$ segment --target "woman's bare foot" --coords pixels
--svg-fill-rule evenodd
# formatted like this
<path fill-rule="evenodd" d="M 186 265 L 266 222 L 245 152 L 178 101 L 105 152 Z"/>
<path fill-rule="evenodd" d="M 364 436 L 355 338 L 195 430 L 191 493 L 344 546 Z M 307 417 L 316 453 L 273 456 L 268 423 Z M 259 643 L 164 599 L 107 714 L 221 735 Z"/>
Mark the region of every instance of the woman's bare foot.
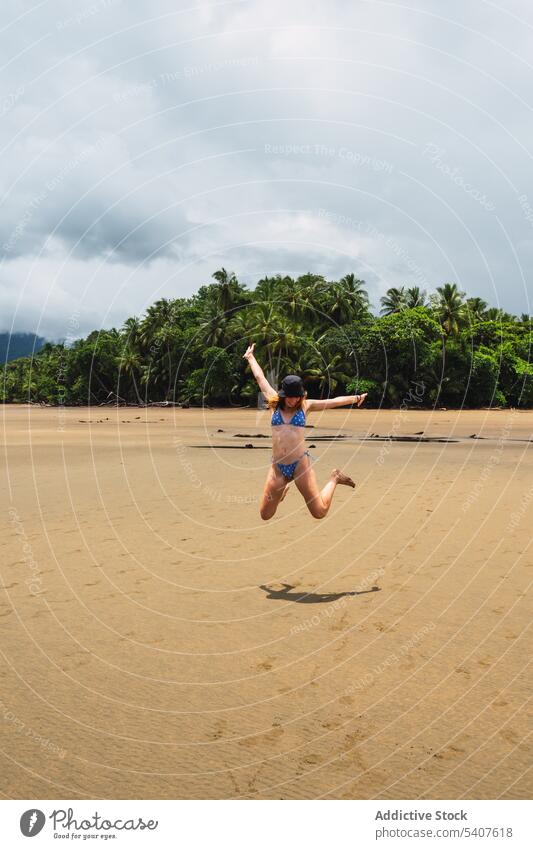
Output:
<path fill-rule="evenodd" d="M 343 485 L 347 485 L 355 488 L 356 485 L 352 478 L 345 474 L 339 469 L 334 469 L 332 472 L 332 476 L 336 479 L 337 483 Z"/>
<path fill-rule="evenodd" d="M 368 393 L 361 393 L 363 394 L 357 396 L 358 400 L 357 402 L 357 406 L 360 407 L 364 402 L 366 398 Z"/>

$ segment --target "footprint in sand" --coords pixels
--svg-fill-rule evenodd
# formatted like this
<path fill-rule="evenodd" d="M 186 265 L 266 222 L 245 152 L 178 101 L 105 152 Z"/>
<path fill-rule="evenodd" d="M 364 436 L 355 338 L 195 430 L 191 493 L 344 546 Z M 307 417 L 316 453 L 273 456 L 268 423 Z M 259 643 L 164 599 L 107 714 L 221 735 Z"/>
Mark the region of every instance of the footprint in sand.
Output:
<path fill-rule="evenodd" d="M 273 668 L 273 663 L 276 658 L 268 658 L 258 664 L 256 668 L 259 670 L 267 670 L 267 671 Z"/>
<path fill-rule="evenodd" d="M 521 742 L 522 738 L 516 733 L 509 729 L 505 729 L 500 731 L 499 732 L 500 736 L 508 743 L 514 746 Z"/>
<path fill-rule="evenodd" d="M 222 720 L 217 720 L 215 724 L 214 729 L 209 735 L 211 739 L 215 740 L 220 739 L 223 735 L 227 727 L 227 720 L 221 719 Z"/>
<path fill-rule="evenodd" d="M 338 622 L 332 622 L 330 629 L 332 631 L 344 631 L 347 625 L 347 612 L 344 612 L 342 616 Z"/>
<path fill-rule="evenodd" d="M 459 674 L 464 674 L 467 678 L 471 678 L 471 673 L 466 669 L 463 667 L 459 667 L 455 669 L 455 672 Z"/>
<path fill-rule="evenodd" d="M 271 730 L 266 733 L 265 738 L 268 742 L 272 742 L 277 739 L 284 735 L 284 730 L 280 727 L 274 726 Z"/>
<path fill-rule="evenodd" d="M 345 740 L 346 744 L 352 746 L 356 745 L 361 742 L 365 739 L 365 734 L 361 731 L 354 731 L 346 734 Z"/>
<path fill-rule="evenodd" d="M 323 721 L 320 723 L 322 727 L 329 730 L 333 730 L 338 728 L 342 723 L 340 719 L 336 719 L 332 720 L 329 720 Z"/>
<path fill-rule="evenodd" d="M 465 753 L 464 749 L 451 745 L 440 751 L 434 754 L 433 757 L 440 760 L 440 759 L 447 760 L 453 759 Z"/>

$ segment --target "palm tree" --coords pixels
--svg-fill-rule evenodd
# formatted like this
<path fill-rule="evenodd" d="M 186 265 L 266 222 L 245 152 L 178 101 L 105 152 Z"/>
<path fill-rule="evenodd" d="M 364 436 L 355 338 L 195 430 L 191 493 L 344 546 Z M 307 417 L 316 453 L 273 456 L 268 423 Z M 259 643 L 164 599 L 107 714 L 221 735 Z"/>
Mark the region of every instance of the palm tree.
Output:
<path fill-rule="evenodd" d="M 489 321 L 508 322 L 512 322 L 516 321 L 516 317 L 510 313 L 506 312 L 500 308 L 494 308 L 494 307 L 486 310 L 484 317 L 485 320 Z"/>
<path fill-rule="evenodd" d="M 285 289 L 289 289 L 294 285 L 294 281 L 288 276 L 283 277 L 278 274 L 272 278 L 267 276 L 259 280 L 253 292 L 253 301 L 263 300 L 272 301 L 282 300 Z"/>
<path fill-rule="evenodd" d="M 486 302 L 480 297 L 472 297 L 467 299 L 466 304 L 466 310 L 469 318 L 473 321 L 480 321 L 485 318 L 485 314 L 488 306 Z"/>
<path fill-rule="evenodd" d="M 228 320 L 228 315 L 220 310 L 216 302 L 212 299 L 202 311 L 201 315 L 200 336 L 204 344 L 208 346 L 224 347 L 226 343 Z"/>
<path fill-rule="evenodd" d="M 308 272 L 304 274 L 299 276 L 296 281 L 301 288 L 314 288 L 319 287 L 325 284 L 326 282 L 325 278 L 321 275 Z"/>
<path fill-rule="evenodd" d="M 138 379 L 140 375 L 143 362 L 142 353 L 142 324 L 138 317 L 134 316 L 126 319 L 121 329 L 122 340 L 122 350 L 118 358 L 119 374 L 121 370 L 126 377 L 130 378 L 135 390 L 138 402 L 141 402 L 137 384 Z"/>
<path fill-rule="evenodd" d="M 306 323 L 316 320 L 317 312 L 320 308 L 320 292 L 326 284 L 325 279 L 319 275 L 307 274 L 299 277 L 296 281 L 289 277 L 285 277 L 282 282 L 281 293 L 281 307 L 290 317 L 293 321 Z"/>
<path fill-rule="evenodd" d="M 242 299 L 243 289 L 239 283 L 234 272 L 228 272 L 224 267 L 214 272 L 211 276 L 217 281 L 216 294 L 216 298 L 217 306 L 224 315 L 230 312 Z"/>
<path fill-rule="evenodd" d="M 433 308 L 438 319 L 444 331 L 445 337 L 448 338 L 453 335 L 457 335 L 466 318 L 465 305 L 463 301 L 465 293 L 459 291 L 455 283 L 447 283 L 441 287 L 437 287 L 436 294 L 431 299 Z"/>
<path fill-rule="evenodd" d="M 258 349 L 265 351 L 267 363 L 266 367 L 267 377 L 273 385 L 277 385 L 282 363 L 287 364 L 294 361 L 298 356 L 303 334 L 302 328 L 287 317 L 284 311 L 280 309 L 279 304 L 264 301 L 244 308 L 235 315 L 230 324 L 230 332 L 236 341 L 256 341 Z"/>
<path fill-rule="evenodd" d="M 119 373 L 119 380 L 121 372 L 131 381 L 135 394 L 138 403 L 142 405 L 144 403 L 139 392 L 138 384 L 141 378 L 143 364 L 143 360 L 137 351 L 130 347 L 125 347 L 118 359 Z"/>
<path fill-rule="evenodd" d="M 142 345 L 142 325 L 141 321 L 137 316 L 127 318 L 122 327 L 121 330 L 122 335 L 125 336 L 125 344 L 133 351 L 140 352 Z"/>
<path fill-rule="evenodd" d="M 337 352 L 325 359 L 321 344 L 322 336 L 310 348 L 306 348 L 305 355 L 305 366 L 301 371 L 303 378 L 316 385 L 322 395 L 326 389 L 329 394 L 336 391 L 338 386 L 345 386 L 351 378 L 344 352 Z"/>
<path fill-rule="evenodd" d="M 364 286 L 364 281 L 357 278 L 353 273 L 349 273 L 340 279 L 338 283 L 331 284 L 330 290 L 332 297 L 329 305 L 328 314 L 337 324 L 346 324 L 358 319 L 363 314 L 368 312 L 369 304 L 368 294 Z"/>
<path fill-rule="evenodd" d="M 385 295 L 381 297 L 380 302 L 382 307 L 381 312 L 382 315 L 388 315 L 399 312 L 406 307 L 405 287 L 397 288 L 393 287 L 388 289 Z"/>
<path fill-rule="evenodd" d="M 421 289 L 417 286 L 415 286 L 407 289 L 405 299 L 405 304 L 407 308 L 412 309 L 410 308 L 424 307 L 427 305 L 426 298 L 426 291 Z"/>
<path fill-rule="evenodd" d="M 270 342 L 267 346 L 271 351 L 273 363 L 273 375 L 277 385 L 282 368 L 282 363 L 284 370 L 290 369 L 294 370 L 295 364 L 299 359 L 304 335 L 301 327 L 295 324 L 282 314 L 277 317 L 277 335 Z M 277 359 L 273 359 L 277 355 Z"/>
<path fill-rule="evenodd" d="M 176 319 L 176 313 L 175 302 L 165 298 L 158 300 L 147 309 L 145 317 L 141 323 L 140 330 L 140 340 L 143 345 L 147 347 L 151 344 L 158 331 L 165 325 L 173 325 Z"/>
<path fill-rule="evenodd" d="M 143 379 L 145 383 L 151 380 L 158 385 L 167 380 L 166 395 L 170 391 L 172 380 L 173 349 L 175 346 L 176 336 L 180 332 L 177 323 L 179 301 L 162 298 L 157 301 L 147 309 L 145 317 L 141 323 L 139 333 L 139 338 L 141 346 L 146 349 L 146 365 L 143 371 Z"/>

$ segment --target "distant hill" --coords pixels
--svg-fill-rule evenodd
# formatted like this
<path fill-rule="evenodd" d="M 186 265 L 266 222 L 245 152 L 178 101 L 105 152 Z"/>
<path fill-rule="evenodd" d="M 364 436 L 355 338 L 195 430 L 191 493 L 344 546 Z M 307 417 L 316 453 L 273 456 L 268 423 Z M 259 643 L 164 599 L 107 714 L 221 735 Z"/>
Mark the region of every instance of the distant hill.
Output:
<path fill-rule="evenodd" d="M 32 333 L 0 333 L 0 363 L 30 355 L 32 352 L 36 352 L 40 350 L 47 340 Z"/>

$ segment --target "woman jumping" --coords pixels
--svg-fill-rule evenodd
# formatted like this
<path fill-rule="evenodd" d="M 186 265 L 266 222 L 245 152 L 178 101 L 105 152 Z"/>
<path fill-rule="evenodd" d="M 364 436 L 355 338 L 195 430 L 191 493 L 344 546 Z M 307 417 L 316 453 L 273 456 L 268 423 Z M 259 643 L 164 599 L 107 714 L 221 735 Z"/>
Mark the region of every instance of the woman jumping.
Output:
<path fill-rule="evenodd" d="M 253 353 L 255 344 L 251 344 L 243 356 L 247 359 L 260 389 L 273 413 L 271 420 L 273 447 L 272 465 L 269 470 L 260 508 L 260 516 L 266 520 L 274 516 L 279 503 L 283 500 L 290 482 L 294 480 L 305 500 L 312 517 L 319 519 L 325 517 L 329 509 L 336 486 L 340 484 L 355 487 L 354 481 L 338 469 L 334 469 L 323 489 L 319 490 L 308 452 L 304 447 L 306 415 L 309 411 L 326 409 L 355 404 L 360 407 L 368 394 L 343 396 L 325 400 L 308 400 L 300 377 L 293 375 L 286 376 L 279 391 L 274 390 L 267 380 Z M 292 413 L 288 419 L 284 417 Z"/>

